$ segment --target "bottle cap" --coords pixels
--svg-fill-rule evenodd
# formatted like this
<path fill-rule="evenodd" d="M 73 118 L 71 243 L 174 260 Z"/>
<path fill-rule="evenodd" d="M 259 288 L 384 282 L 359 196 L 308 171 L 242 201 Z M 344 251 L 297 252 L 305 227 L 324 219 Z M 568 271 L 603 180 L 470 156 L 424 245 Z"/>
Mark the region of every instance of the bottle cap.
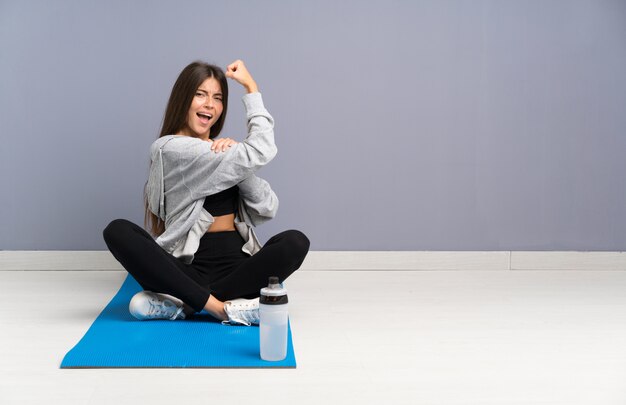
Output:
<path fill-rule="evenodd" d="M 269 283 L 267 287 L 261 289 L 260 298 L 260 304 L 273 305 L 279 305 L 288 303 L 287 291 L 284 287 L 279 284 L 279 278 L 275 276 L 271 276 L 269 279 Z"/>

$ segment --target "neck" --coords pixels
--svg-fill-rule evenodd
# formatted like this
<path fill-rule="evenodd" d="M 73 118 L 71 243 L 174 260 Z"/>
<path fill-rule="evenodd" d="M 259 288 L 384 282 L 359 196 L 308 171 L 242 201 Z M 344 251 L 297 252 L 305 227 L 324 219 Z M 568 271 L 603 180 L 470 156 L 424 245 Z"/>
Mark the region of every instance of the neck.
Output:
<path fill-rule="evenodd" d="M 175 133 L 175 135 L 181 135 L 193 137 L 206 141 L 209 141 L 209 138 L 210 132 L 205 135 L 200 135 L 193 133 L 186 127 L 182 129 Z"/>

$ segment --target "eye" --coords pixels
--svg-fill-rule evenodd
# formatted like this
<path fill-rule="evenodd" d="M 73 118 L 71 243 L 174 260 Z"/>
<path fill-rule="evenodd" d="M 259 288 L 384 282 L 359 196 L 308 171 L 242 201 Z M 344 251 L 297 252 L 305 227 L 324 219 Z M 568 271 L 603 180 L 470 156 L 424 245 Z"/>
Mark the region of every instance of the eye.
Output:
<path fill-rule="evenodd" d="M 205 96 L 204 95 L 204 93 L 198 92 L 197 91 L 196 96 L 201 97 Z"/>

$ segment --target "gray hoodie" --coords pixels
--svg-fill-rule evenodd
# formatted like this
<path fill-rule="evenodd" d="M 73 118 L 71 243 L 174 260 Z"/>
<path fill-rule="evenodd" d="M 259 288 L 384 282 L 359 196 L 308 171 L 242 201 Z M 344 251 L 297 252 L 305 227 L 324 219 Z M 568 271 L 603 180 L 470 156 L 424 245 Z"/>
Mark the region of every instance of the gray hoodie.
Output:
<path fill-rule="evenodd" d="M 239 189 L 238 213 L 235 217 L 235 227 L 245 241 L 241 250 L 250 255 L 257 253 L 262 247 L 253 229 L 275 216 L 279 203 L 276 195 L 267 182 L 254 174 L 257 170 L 271 161 L 277 153 L 273 132 L 274 120 L 264 106 L 261 93 L 246 93 L 242 98 L 246 110 L 248 135 L 243 141 L 230 147 L 225 151 L 216 153 L 210 149 L 212 142 L 184 135 L 167 135 L 159 138 L 150 146 L 151 164 L 149 177 L 145 190 L 150 211 L 165 221 L 165 232 L 155 240 L 164 250 L 188 264 L 192 262 L 201 238 L 214 221 L 213 216 L 203 208 L 205 197 L 237 185 Z"/>

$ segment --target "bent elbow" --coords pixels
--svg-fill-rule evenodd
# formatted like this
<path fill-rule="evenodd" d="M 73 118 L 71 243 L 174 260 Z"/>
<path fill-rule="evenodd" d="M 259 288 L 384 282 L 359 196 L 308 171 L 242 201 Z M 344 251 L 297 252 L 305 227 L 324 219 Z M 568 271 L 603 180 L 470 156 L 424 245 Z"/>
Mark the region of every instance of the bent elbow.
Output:
<path fill-rule="evenodd" d="M 277 154 L 277 148 L 275 144 L 272 144 L 272 146 L 269 150 L 267 154 L 267 158 L 266 163 L 268 163 L 274 159 L 274 158 Z"/>
<path fill-rule="evenodd" d="M 274 144 L 271 146 L 266 148 L 263 152 L 263 153 L 258 155 L 257 164 L 259 168 L 264 166 L 271 162 L 277 154 L 277 149 Z"/>
<path fill-rule="evenodd" d="M 276 215 L 279 205 L 279 201 L 275 194 L 274 195 L 274 203 L 271 208 L 268 214 L 269 218 L 274 218 Z"/>
<path fill-rule="evenodd" d="M 270 203 L 266 205 L 263 210 L 259 214 L 263 217 L 267 219 L 271 219 L 275 217 L 279 206 L 279 201 L 276 195 L 272 192 L 272 196 L 270 197 L 271 201 Z"/>

